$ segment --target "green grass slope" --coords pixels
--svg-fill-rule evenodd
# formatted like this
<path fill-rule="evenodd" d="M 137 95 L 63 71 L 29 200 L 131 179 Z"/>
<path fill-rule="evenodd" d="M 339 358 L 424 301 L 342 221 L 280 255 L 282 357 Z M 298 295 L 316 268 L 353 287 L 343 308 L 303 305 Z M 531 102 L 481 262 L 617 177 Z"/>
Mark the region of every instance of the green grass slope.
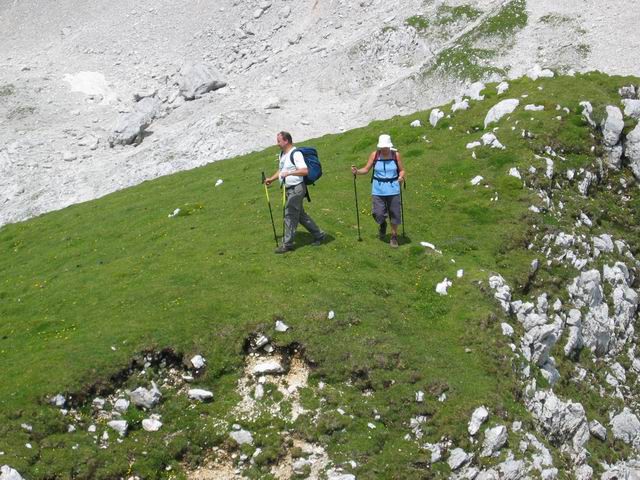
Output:
<path fill-rule="evenodd" d="M 426 478 L 448 473 L 445 466 L 425 467 L 426 454 L 415 441 L 405 439 L 412 416 L 426 415 L 425 440 L 434 441 L 446 436 L 465 446 L 468 415 L 482 403 L 508 420 L 529 418 L 519 401 L 520 389 L 512 370 L 508 340 L 500 334 L 500 313 L 486 285 L 490 272 L 500 272 L 513 286 L 523 286 L 536 253 L 526 249 L 533 214 L 527 209 L 540 200 L 507 172 L 512 167 L 545 166 L 533 156 L 549 145 L 578 167 L 593 162 L 591 130 L 581 118 L 579 102 L 586 99 L 597 105 L 620 102 L 616 90 L 630 79 L 593 74 L 573 77 L 515 81 L 501 98 L 522 98 L 520 108 L 495 132 L 507 149 L 477 148 L 477 160 L 464 145 L 481 138 L 485 113 L 499 100 L 492 85 L 485 91 L 486 99 L 441 120 L 437 128 L 408 126 L 416 118 L 428 126 L 428 112 L 373 123 L 364 128 L 303 143 L 318 147 L 325 173 L 305 207 L 331 239 L 319 248 L 312 247 L 310 235 L 300 231 L 294 253 L 273 255 L 274 243 L 260 171 L 275 171 L 276 148 L 162 178 L 92 201 L 0 229 L 0 452 L 0 464 L 8 463 L 28 478 L 116 478 L 134 474 L 147 478 L 182 478 L 184 465 L 199 465 L 212 447 L 226 445 L 228 432 L 215 419 L 237 422 L 252 431 L 264 452 L 246 474 L 263 479 L 284 448 L 279 432 L 285 431 L 322 444 L 337 464 L 354 459 L 357 478 Z M 195 385 L 214 390 L 214 402 L 193 406 L 183 396 L 168 394 L 158 409 L 165 426 L 153 434 L 139 429 L 140 413 L 128 413 L 132 431 L 123 441 L 103 450 L 85 427 L 67 434 L 67 420 L 45 400 L 59 392 L 80 395 L 104 388 L 142 352 L 170 349 L 187 359 L 198 352 L 207 358 L 208 367 Z M 232 410 L 239 399 L 235 384 L 242 373 L 245 339 L 254 332 L 264 332 L 279 346 L 297 345 L 313 368 L 309 388 L 302 394 L 306 408 L 320 412 L 289 422 L 262 416 L 254 422 L 233 418 Z M 363 164 L 381 133 L 389 133 L 404 157 L 408 174 L 404 194 L 407 236 L 396 251 L 378 239 L 369 212 L 369 180 L 364 176 L 357 179 L 363 242 L 358 242 L 351 164 Z M 281 230 L 280 190 L 270 189 L 277 229 Z M 448 296 L 437 295 L 435 285 L 446 277 L 454 280 Z M 545 112 L 523 112 L 525 103 L 545 104 Z M 273 331 L 277 318 L 292 327 L 286 334 Z M 336 416 L 337 407 L 348 408 L 353 417 Z M 420 240 L 433 243 L 441 254 L 420 246 Z M 490 188 L 469 183 L 478 174 Z M 380 416 L 377 429 L 368 428 L 375 412 Z M 414 402 L 418 390 L 426 392 L 425 403 Z M 129 378 L 123 385 L 135 388 L 141 382 Z M 534 138 L 522 138 L 522 128 L 535 133 Z M 91 406 L 80 404 L 80 415 L 88 414 Z M 19 426 L 24 422 L 34 427 L 30 433 Z M 555 109 L 557 104 L 570 108 L 570 113 Z M 168 217 L 179 206 L 184 214 Z M 445 391 L 447 400 L 439 403 L 437 397 Z"/>

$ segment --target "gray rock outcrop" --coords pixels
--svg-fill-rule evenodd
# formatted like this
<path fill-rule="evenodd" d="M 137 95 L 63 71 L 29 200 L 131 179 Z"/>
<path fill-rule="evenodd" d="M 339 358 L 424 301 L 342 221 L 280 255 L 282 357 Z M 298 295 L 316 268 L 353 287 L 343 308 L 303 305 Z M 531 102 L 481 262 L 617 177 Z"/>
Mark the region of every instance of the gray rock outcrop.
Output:
<path fill-rule="evenodd" d="M 622 112 L 618 107 L 610 105 L 606 107 L 606 117 L 601 124 L 605 151 L 607 155 L 606 160 L 609 167 L 618 170 L 621 165 L 621 161 L 623 150 L 620 141 L 620 136 L 624 127 L 624 122 Z"/>
<path fill-rule="evenodd" d="M 138 144 L 142 142 L 145 131 L 151 124 L 160 111 L 160 101 L 155 97 L 145 97 L 135 104 L 132 112 L 121 114 L 111 135 L 108 140 L 110 146 Z"/>
<path fill-rule="evenodd" d="M 213 399 L 213 393 L 207 390 L 201 389 L 189 389 L 188 393 L 188 397 L 193 400 L 196 400 L 204 402 Z"/>
<path fill-rule="evenodd" d="M 180 71 L 179 86 L 180 95 L 187 100 L 194 100 L 209 92 L 222 88 L 226 86 L 226 82 L 220 80 L 218 75 L 213 73 L 209 66 L 201 63 L 195 64 L 187 64 L 182 67 Z"/>
<path fill-rule="evenodd" d="M 584 447 L 590 436 L 588 424 L 583 406 L 570 400 L 564 401 L 559 398 L 551 391 L 537 391 L 526 402 L 527 407 L 541 428 L 553 445 L 559 446 L 570 454 L 576 464 L 582 463 L 586 454 Z"/>
<path fill-rule="evenodd" d="M 628 444 L 636 445 L 640 440 L 640 421 L 638 418 L 629 408 L 625 407 L 622 412 L 612 418 L 611 423 L 612 432 L 614 437 Z"/>
<path fill-rule="evenodd" d="M 485 436 L 480 456 L 483 457 L 492 456 L 502 448 L 506 444 L 508 437 L 508 432 L 505 426 L 502 425 L 490 428 L 485 431 Z"/>

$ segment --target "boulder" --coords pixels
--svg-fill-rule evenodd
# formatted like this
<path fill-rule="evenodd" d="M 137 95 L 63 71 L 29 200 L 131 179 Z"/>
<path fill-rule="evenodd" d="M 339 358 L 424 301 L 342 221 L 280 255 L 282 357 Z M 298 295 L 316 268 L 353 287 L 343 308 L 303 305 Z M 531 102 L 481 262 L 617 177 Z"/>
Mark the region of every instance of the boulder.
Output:
<path fill-rule="evenodd" d="M 180 95 L 187 100 L 194 100 L 209 92 L 222 88 L 226 86 L 226 82 L 219 79 L 219 75 L 215 74 L 208 66 L 202 63 L 195 64 L 187 64 L 182 67 L 180 71 L 179 88 Z"/>
<path fill-rule="evenodd" d="M 203 402 L 208 401 L 213 399 L 213 393 L 210 391 L 202 389 L 196 389 L 188 389 L 188 397 L 193 400 L 197 400 Z"/>
<path fill-rule="evenodd" d="M 240 445 L 246 444 L 253 445 L 253 438 L 251 433 L 245 430 L 241 429 L 230 432 L 230 436 L 234 441 Z"/>
<path fill-rule="evenodd" d="M 509 459 L 499 464 L 497 467 L 500 473 L 500 480 L 523 480 L 528 477 L 527 474 L 527 469 L 526 465 L 524 461 L 520 460 Z"/>
<path fill-rule="evenodd" d="M 139 387 L 135 390 L 129 393 L 130 400 L 136 406 L 145 408 L 150 409 L 156 406 L 159 402 L 162 396 L 155 383 L 153 381 L 151 391 L 143 387 Z"/>
<path fill-rule="evenodd" d="M 23 477 L 14 469 L 7 465 L 4 465 L 0 467 L 0 480 L 23 480 Z"/>
<path fill-rule="evenodd" d="M 433 127 L 437 127 L 436 126 L 440 119 L 444 118 L 444 112 L 436 108 L 437 109 L 434 109 L 430 112 L 429 121 L 432 126 Z"/>
<path fill-rule="evenodd" d="M 468 109 L 469 107 L 469 102 L 467 98 L 460 100 L 455 102 L 452 106 L 452 112 L 460 111 L 464 111 Z"/>
<path fill-rule="evenodd" d="M 637 120 L 640 119 L 640 100 L 634 99 L 626 99 L 622 101 L 624 108 L 624 112 L 625 116 L 633 118 Z"/>
<path fill-rule="evenodd" d="M 472 459 L 472 455 L 466 453 L 463 449 L 459 448 L 455 448 L 455 449 L 451 451 L 447 462 L 452 471 L 454 471 L 458 469 L 467 463 Z"/>
<path fill-rule="evenodd" d="M 589 424 L 589 430 L 592 435 L 600 440 L 605 441 L 607 436 L 607 432 L 605 427 L 601 423 L 596 420 L 592 420 Z"/>
<path fill-rule="evenodd" d="M 591 118 L 591 114 L 593 113 L 593 108 L 590 102 L 586 101 L 582 101 L 579 105 L 583 108 L 582 113 L 582 115 L 589 125 L 595 129 L 596 125 L 595 121 Z"/>
<path fill-rule="evenodd" d="M 497 85 L 496 90 L 498 95 L 501 95 L 508 90 L 509 86 L 509 85 L 505 80 Z"/>
<path fill-rule="evenodd" d="M 599 480 L 636 480 L 640 479 L 640 460 L 632 459 L 633 460 L 621 461 L 613 465 L 604 464 L 605 470 Z"/>
<path fill-rule="evenodd" d="M 576 403 L 569 400 L 563 401 L 551 391 L 538 390 L 526 402 L 527 407 L 543 432 L 546 434 L 551 444 L 565 447 L 571 454 L 580 455 L 584 454 L 583 445 L 588 441 L 590 434 L 584 408 L 580 403 Z"/>
<path fill-rule="evenodd" d="M 263 360 L 258 363 L 253 367 L 251 372 L 254 376 L 258 376 L 272 374 L 280 374 L 286 372 L 279 360 L 275 359 L 266 359 L 268 360 Z"/>
<path fill-rule="evenodd" d="M 618 91 L 619 95 L 624 99 L 633 99 L 637 98 L 636 88 L 635 85 L 631 84 L 626 86 L 621 87 Z"/>
<path fill-rule="evenodd" d="M 479 430 L 482 424 L 488 419 L 489 413 L 486 407 L 482 406 L 474 410 L 468 425 L 468 431 L 471 436 L 475 435 Z"/>
<path fill-rule="evenodd" d="M 483 100 L 485 96 L 480 94 L 486 87 L 484 83 L 480 82 L 476 82 L 471 84 L 465 92 L 465 95 L 469 97 L 473 100 Z"/>
<path fill-rule="evenodd" d="M 160 101 L 155 97 L 147 97 L 136 103 L 133 111 L 128 113 L 121 114 L 111 135 L 108 140 L 110 146 L 138 144 L 142 142 L 145 130 L 147 129 L 158 114 L 160 110 Z"/>
<path fill-rule="evenodd" d="M 497 138 L 494 133 L 488 132 L 490 133 L 485 133 L 481 138 L 482 143 L 486 146 L 490 146 L 492 148 L 505 149 L 504 145 L 501 144 Z"/>
<path fill-rule="evenodd" d="M 638 123 L 632 131 L 627 135 L 625 143 L 625 155 L 629 163 L 629 165 L 636 179 L 640 180 L 640 123 Z"/>
<path fill-rule="evenodd" d="M 604 144 L 607 147 L 613 147 L 619 142 L 621 133 L 624 127 L 624 122 L 622 113 L 618 107 L 610 105 L 606 107 L 606 117 L 601 124 Z"/>
<path fill-rule="evenodd" d="M 145 431 L 152 432 L 158 431 L 162 426 L 163 425 L 161 421 L 157 418 L 153 418 L 143 419 L 142 422 L 142 426 Z"/>
<path fill-rule="evenodd" d="M 629 408 L 625 407 L 622 412 L 612 418 L 611 423 L 612 432 L 614 437 L 628 444 L 633 444 L 640 440 L 640 421 L 638 418 Z"/>
<path fill-rule="evenodd" d="M 120 413 L 124 413 L 128 410 L 130 403 L 129 401 L 123 398 L 119 398 L 114 404 L 114 409 L 115 411 Z"/>
<path fill-rule="evenodd" d="M 107 425 L 118 433 L 121 437 L 125 436 L 128 430 L 128 422 L 124 420 L 112 420 L 107 423 Z"/>
<path fill-rule="evenodd" d="M 200 355 L 194 355 L 196 356 L 192 357 L 190 361 L 192 365 L 195 369 L 200 369 L 205 366 L 206 361 L 204 357 Z"/>
<path fill-rule="evenodd" d="M 492 107 L 485 116 L 484 125 L 485 129 L 491 123 L 497 122 L 504 116 L 512 113 L 517 107 L 520 103 L 518 99 L 506 99 L 501 101 Z"/>
<path fill-rule="evenodd" d="M 483 457 L 492 456 L 502 448 L 506 444 L 508 437 L 508 432 L 505 426 L 501 425 L 485 430 L 485 436 L 482 449 L 480 456 Z"/>

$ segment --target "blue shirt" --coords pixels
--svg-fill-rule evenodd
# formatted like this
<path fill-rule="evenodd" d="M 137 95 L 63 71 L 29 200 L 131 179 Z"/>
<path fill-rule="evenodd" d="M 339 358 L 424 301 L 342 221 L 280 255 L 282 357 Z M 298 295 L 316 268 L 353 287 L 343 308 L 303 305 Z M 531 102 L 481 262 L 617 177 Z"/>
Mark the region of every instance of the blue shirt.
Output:
<path fill-rule="evenodd" d="M 385 196 L 400 195 L 400 185 L 397 179 L 399 174 L 397 164 L 392 158 L 383 159 L 380 156 L 374 164 L 373 171 L 372 194 L 379 196 Z"/>

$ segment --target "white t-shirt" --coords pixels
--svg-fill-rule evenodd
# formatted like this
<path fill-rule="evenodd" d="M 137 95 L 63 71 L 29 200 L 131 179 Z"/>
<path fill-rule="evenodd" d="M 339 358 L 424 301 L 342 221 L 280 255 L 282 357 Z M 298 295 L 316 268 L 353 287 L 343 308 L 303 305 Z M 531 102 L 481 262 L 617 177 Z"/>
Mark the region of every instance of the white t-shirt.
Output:
<path fill-rule="evenodd" d="M 308 168 L 304 160 L 302 153 L 292 148 L 289 152 L 281 154 L 280 159 L 279 168 L 280 172 L 290 171 L 294 171 L 298 169 L 304 169 Z M 290 175 L 285 178 L 285 186 L 289 187 L 297 185 L 303 182 L 303 177 L 301 176 Z M 293 161 L 290 160 L 291 154 L 293 151 Z"/>

